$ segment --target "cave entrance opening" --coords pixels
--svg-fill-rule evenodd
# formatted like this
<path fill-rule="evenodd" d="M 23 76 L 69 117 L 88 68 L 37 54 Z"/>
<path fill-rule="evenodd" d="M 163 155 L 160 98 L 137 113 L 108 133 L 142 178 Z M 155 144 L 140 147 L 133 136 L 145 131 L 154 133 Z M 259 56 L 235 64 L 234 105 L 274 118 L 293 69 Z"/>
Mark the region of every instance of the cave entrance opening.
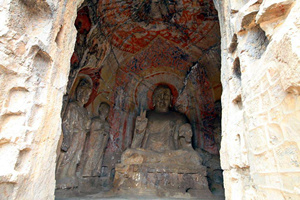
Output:
<path fill-rule="evenodd" d="M 186 115 L 193 130 L 192 145 L 202 160 L 202 164 L 207 168 L 207 179 L 209 188 L 213 194 L 219 197 L 224 197 L 223 179 L 219 153 L 221 137 L 221 97 L 222 89 L 220 78 L 221 59 L 220 54 L 220 35 L 218 14 L 212 1 L 197 1 L 196 5 L 192 5 L 192 1 L 114 1 L 89 1 L 85 0 L 78 10 L 75 25 L 78 32 L 74 52 L 71 61 L 69 80 L 61 114 L 63 123 L 63 133 L 57 149 L 56 196 L 60 198 L 100 193 L 111 190 L 116 172 L 115 165 L 120 163 L 122 153 L 131 146 L 136 118 L 143 110 L 153 110 L 152 94 L 156 86 L 163 84 L 168 85 L 172 93 L 172 109 Z M 103 110 L 99 109 L 104 104 L 108 105 L 107 117 L 101 122 L 99 115 Z M 100 131 L 93 133 L 97 126 Z M 189 192 L 190 188 L 185 191 Z"/>

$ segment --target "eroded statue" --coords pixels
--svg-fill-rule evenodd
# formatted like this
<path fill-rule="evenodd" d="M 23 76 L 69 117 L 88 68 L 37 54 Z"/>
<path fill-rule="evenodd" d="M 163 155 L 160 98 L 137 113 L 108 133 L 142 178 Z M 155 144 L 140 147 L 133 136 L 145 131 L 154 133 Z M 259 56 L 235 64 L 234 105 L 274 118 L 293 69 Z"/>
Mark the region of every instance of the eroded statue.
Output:
<path fill-rule="evenodd" d="M 191 164 L 201 164 L 201 160 L 199 156 L 196 156 L 197 153 L 192 149 L 191 143 L 192 131 L 187 119 L 184 115 L 178 112 L 170 110 L 172 98 L 171 90 L 167 86 L 161 85 L 154 90 L 153 97 L 153 102 L 154 110 L 147 111 L 142 111 L 140 116 L 137 117 L 133 140 L 131 147 L 123 154 L 122 159 L 127 162 L 132 160 L 126 158 L 132 157 L 136 158 L 140 156 L 144 163 L 150 162 L 146 154 L 151 154 L 151 162 L 161 162 L 162 154 L 167 158 L 162 158 L 169 164 L 174 161 L 178 164 L 187 164 L 187 162 L 191 162 Z M 186 154 L 192 154 L 196 159 L 188 160 L 185 159 Z"/>
<path fill-rule="evenodd" d="M 79 83 L 76 89 L 76 100 L 69 103 L 67 107 L 62 120 L 63 140 L 61 147 L 61 153 L 58 160 L 56 172 L 56 182 L 57 180 L 56 188 L 73 188 L 78 186 L 78 181 L 76 175 L 76 170 L 77 166 L 80 161 L 81 156 L 86 136 L 90 128 L 90 119 L 87 111 L 84 107 L 84 103 L 85 105 L 89 99 L 91 92 L 91 86 L 90 82 L 83 78 Z"/>
<path fill-rule="evenodd" d="M 153 101 L 154 111 L 148 111 L 146 117 L 146 112 L 142 112 L 141 116 L 138 116 L 136 120 L 136 125 L 132 144 L 131 148 L 139 148 L 151 150 L 157 152 L 164 152 L 167 150 L 173 150 L 178 149 L 179 126 L 180 126 L 188 122 L 185 116 L 177 112 L 168 110 L 170 109 L 172 97 L 170 89 L 166 86 L 158 86 L 155 90 L 153 94 Z"/>
<path fill-rule="evenodd" d="M 153 102 L 154 110 L 148 111 L 142 111 L 136 120 L 134 134 L 131 148 L 126 150 L 122 155 L 120 164 L 116 166 L 116 173 L 114 183 L 114 187 L 118 189 L 135 188 L 142 192 L 151 189 L 160 194 L 181 192 L 181 194 L 189 191 L 204 191 L 205 195 L 210 195 L 208 188 L 206 177 L 206 168 L 201 164 L 202 160 L 192 147 L 191 143 L 192 133 L 192 129 L 185 115 L 171 110 L 172 94 L 169 86 L 160 85 L 154 90 L 153 97 Z"/>
<path fill-rule="evenodd" d="M 107 103 L 101 103 L 98 109 L 98 114 L 100 115 L 92 119 L 91 127 L 90 131 L 90 135 L 86 142 L 84 158 L 82 176 L 85 177 L 92 177 L 99 176 L 101 171 L 101 166 L 103 158 L 103 154 L 105 149 L 107 145 L 108 137 L 109 139 L 110 126 L 106 119 L 107 119 L 109 113 L 110 107 Z"/>

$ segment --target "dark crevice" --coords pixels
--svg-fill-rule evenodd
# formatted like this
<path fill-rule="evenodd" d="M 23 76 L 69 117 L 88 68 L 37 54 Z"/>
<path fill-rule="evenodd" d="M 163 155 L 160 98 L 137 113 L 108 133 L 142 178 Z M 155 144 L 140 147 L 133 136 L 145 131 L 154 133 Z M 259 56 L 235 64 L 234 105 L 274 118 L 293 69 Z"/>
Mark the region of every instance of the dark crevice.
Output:
<path fill-rule="evenodd" d="M 240 64 L 240 60 L 238 57 L 234 60 L 233 67 L 233 74 L 239 79 L 241 79 L 241 73 Z"/>

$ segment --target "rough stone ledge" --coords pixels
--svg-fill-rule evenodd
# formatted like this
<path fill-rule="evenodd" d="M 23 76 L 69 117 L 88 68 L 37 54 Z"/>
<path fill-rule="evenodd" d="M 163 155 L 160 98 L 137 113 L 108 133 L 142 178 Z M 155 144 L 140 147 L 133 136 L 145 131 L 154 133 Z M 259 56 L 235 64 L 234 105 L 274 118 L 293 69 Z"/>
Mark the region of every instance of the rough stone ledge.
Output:
<path fill-rule="evenodd" d="M 175 165 L 157 164 L 130 164 L 126 165 L 122 164 L 116 164 L 115 169 L 117 170 L 115 171 L 124 172 L 129 171 L 138 172 L 143 173 L 141 172 L 150 173 L 168 173 L 187 174 L 201 174 L 204 176 L 206 176 L 206 167 L 202 166 L 191 166 L 187 167 L 183 165 L 182 166 L 178 165 L 174 166 Z"/>

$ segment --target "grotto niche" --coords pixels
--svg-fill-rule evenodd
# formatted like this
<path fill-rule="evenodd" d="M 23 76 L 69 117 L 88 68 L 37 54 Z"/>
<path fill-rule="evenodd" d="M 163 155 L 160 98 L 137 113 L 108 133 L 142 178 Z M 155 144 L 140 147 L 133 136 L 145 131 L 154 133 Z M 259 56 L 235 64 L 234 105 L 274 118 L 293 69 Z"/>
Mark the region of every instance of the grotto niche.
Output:
<path fill-rule="evenodd" d="M 133 140 L 130 148 L 123 153 L 121 159 L 121 163 L 116 165 L 116 172 L 114 180 L 114 189 L 121 193 L 129 192 L 132 193 L 145 194 L 149 193 L 154 194 L 160 197 L 178 196 L 188 194 L 188 196 L 211 197 L 206 177 L 206 167 L 202 166 L 202 160 L 195 150 L 191 146 L 192 129 L 185 115 L 176 111 L 172 111 L 172 106 L 171 101 L 173 97 L 169 86 L 160 85 L 155 88 L 153 95 L 153 103 L 154 109 L 146 112 L 142 111 L 140 116 L 136 118 Z"/>
<path fill-rule="evenodd" d="M 62 119 L 68 112 L 68 105 L 75 101 L 77 88 L 83 78 L 91 81 L 91 90 L 82 108 L 86 111 L 90 123 L 86 130 L 82 149 L 77 152 L 77 160 L 72 166 L 75 171 L 72 176 L 73 183 L 60 184 L 61 155 L 57 163 L 56 175 L 57 179 L 56 197 L 68 197 L 89 194 L 93 194 L 100 197 L 127 195 L 133 183 L 129 183 L 139 174 L 144 177 L 143 184 L 139 185 L 139 194 L 171 197 L 180 194 L 182 198 L 205 195 L 208 199 L 224 198 L 222 174 L 219 157 L 221 130 L 220 118 L 221 114 L 220 100 L 222 87 L 220 81 L 220 35 L 218 17 L 212 1 L 184 1 L 180 0 L 170 1 L 159 0 L 145 1 L 95 1 L 85 1 L 79 9 L 75 25 L 78 30 L 74 53 L 71 59 L 71 67 L 67 89 L 63 104 Z M 165 89 L 166 95 L 167 112 L 157 116 L 156 110 L 161 102 L 157 96 L 157 88 Z M 166 124 L 159 137 L 146 136 L 161 125 L 153 125 L 153 115 Z M 58 155 L 65 154 L 65 133 L 63 133 L 57 150 Z M 145 137 L 138 138 L 139 127 L 145 125 Z M 133 179 L 123 176 L 126 170 L 130 171 Z M 161 117 L 167 113 L 172 113 L 169 118 Z M 77 124 L 76 118 L 69 124 Z M 145 174 L 145 165 L 150 166 Z M 169 175 L 163 171 L 169 169 Z M 150 163 L 149 156 L 154 158 Z M 168 168 L 167 163 L 173 166 Z M 176 191 L 174 187 L 181 188 Z M 160 156 L 157 152 L 165 156 Z"/>

